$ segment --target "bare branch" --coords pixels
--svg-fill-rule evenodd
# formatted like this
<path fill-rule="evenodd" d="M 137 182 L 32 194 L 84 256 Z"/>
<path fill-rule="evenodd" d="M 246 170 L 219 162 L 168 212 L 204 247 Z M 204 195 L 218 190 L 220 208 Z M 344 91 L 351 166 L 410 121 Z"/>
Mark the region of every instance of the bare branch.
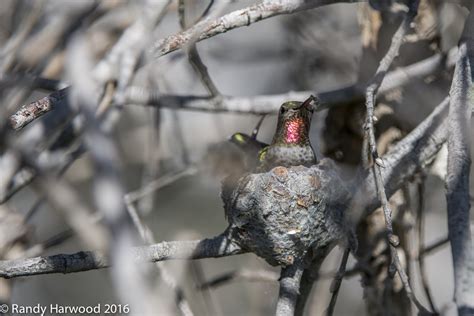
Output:
<path fill-rule="evenodd" d="M 26 167 L 15 174 L 8 188 L 7 192 L 3 192 L 0 196 L 0 204 L 3 204 L 16 194 L 20 190 L 31 183 L 37 176 L 36 171 L 30 168 Z M 71 153 L 67 154 L 64 159 L 64 163 L 61 164 L 58 169 L 58 176 L 61 176 L 72 164 L 77 159 L 84 153 L 84 147 L 80 147 Z"/>
<path fill-rule="evenodd" d="M 73 229 L 67 229 L 54 235 L 46 240 L 35 245 L 26 250 L 25 251 L 23 257 L 31 257 L 40 255 L 46 250 L 60 245 L 75 236 Z"/>
<path fill-rule="evenodd" d="M 420 251 L 419 256 L 426 256 L 437 250 L 441 247 L 447 245 L 449 242 L 449 238 L 447 237 L 445 237 L 438 240 L 427 246 Z"/>
<path fill-rule="evenodd" d="M 252 114 L 267 114 L 277 112 L 282 103 L 288 100 L 304 100 L 309 95 L 313 94 L 318 96 L 320 103 L 316 109 L 318 111 L 332 107 L 348 105 L 356 102 L 364 100 L 364 88 L 355 85 L 325 92 L 317 93 L 313 91 L 307 91 L 291 92 L 279 95 L 275 95 L 248 97 L 233 97 L 223 96 L 220 102 L 220 106 L 216 108 L 212 97 L 204 96 L 184 96 L 162 95 L 151 90 L 145 89 L 138 87 L 131 87 L 127 92 L 127 102 L 131 104 L 138 104 L 177 109 L 217 112 L 230 112 Z M 444 63 L 445 59 L 443 55 L 438 54 L 411 65 L 394 70 L 387 74 L 384 81 L 376 93 L 381 94 L 386 93 L 394 89 L 407 84 L 414 78 L 421 78 L 434 73 L 445 66 L 449 67 L 453 65 L 453 60 L 452 55 L 456 53 L 458 49 L 454 49 L 449 52 L 446 65 Z"/>
<path fill-rule="evenodd" d="M 206 66 L 202 60 L 198 51 L 195 41 L 202 32 L 208 25 L 206 24 L 201 24 L 201 29 L 196 31 L 195 38 L 190 40 L 187 44 L 187 49 L 188 59 L 190 63 L 198 75 L 201 81 L 208 91 L 212 97 L 219 97 L 221 94 L 217 88 L 214 82 L 210 76 L 208 70 Z M 217 5 L 213 6 L 213 2 L 211 2 L 206 10 L 209 15 L 207 19 L 209 21 L 214 18 L 218 16 L 224 8 L 229 4 L 224 1 L 220 1 Z M 180 25 L 183 31 L 186 28 L 188 24 L 186 21 L 185 6 L 184 0 L 178 0 L 178 9 Z"/>
<path fill-rule="evenodd" d="M 304 315 L 304 310 L 314 284 L 319 279 L 320 275 L 320 269 L 323 262 L 326 257 L 333 248 L 334 247 L 326 247 L 325 249 L 321 249 L 316 255 L 313 259 L 310 265 L 304 270 L 302 278 L 300 283 L 299 290 L 299 294 L 296 305 L 295 310 L 295 315 L 300 316 Z"/>
<path fill-rule="evenodd" d="M 398 54 L 400 48 L 414 18 L 417 14 L 419 0 L 412 0 L 409 5 L 409 11 L 394 35 L 388 51 L 381 61 L 373 78 L 367 87 L 366 96 L 366 107 L 367 111 L 366 126 L 369 149 L 374 162 L 372 167 L 376 184 L 377 191 L 381 202 L 385 220 L 389 245 L 392 261 L 390 268 L 395 267 L 405 288 L 407 294 L 421 312 L 427 312 L 426 310 L 417 299 L 414 294 L 409 283 L 408 277 L 400 261 L 396 248 L 399 243 L 398 237 L 393 234 L 391 211 L 384 185 L 381 168 L 385 167 L 383 160 L 379 157 L 377 152 L 374 128 L 374 116 L 375 100 L 377 92 L 385 76 L 393 61 Z"/>
<path fill-rule="evenodd" d="M 354 85 L 318 94 L 313 91 L 292 92 L 279 95 L 248 97 L 232 97 L 224 96 L 219 101 L 220 106 L 216 108 L 213 96 L 192 96 L 162 95 L 151 90 L 132 86 L 126 90 L 126 103 L 189 110 L 219 112 L 230 112 L 252 114 L 262 114 L 275 113 L 283 102 L 290 100 L 302 100 L 313 94 L 317 94 L 321 104 L 317 110 L 322 110 L 330 107 L 347 105 L 364 99 L 364 93 L 361 87 Z M 443 67 L 444 58 L 440 53 L 424 60 L 402 68 L 397 69 L 387 74 L 384 81 L 378 90 L 378 94 L 385 93 L 408 83 L 415 77 L 422 77 L 432 74 Z M 30 109 L 26 112 L 18 111 L 10 118 L 12 127 L 16 130 L 20 129 L 49 111 L 63 107 L 67 104 L 68 89 L 63 89 L 32 103 L 22 106 L 22 109 Z M 448 53 L 447 66 L 451 66 L 453 58 L 451 56 L 456 53 L 458 49 L 453 49 Z"/>
<path fill-rule="evenodd" d="M 450 92 L 451 98 L 448 123 L 448 161 L 446 182 L 447 196 L 448 226 L 448 236 L 450 240 L 454 271 L 454 283 L 455 287 L 454 296 L 459 315 L 472 315 L 474 311 L 474 253 L 470 228 L 470 216 L 469 177 L 471 161 L 470 154 L 470 103 L 472 84 L 472 73 L 471 64 L 473 55 L 468 56 L 474 52 L 468 50 L 468 46 L 474 45 L 472 38 L 466 42 L 466 37 L 461 43 L 459 55 Z M 474 11 L 471 12 L 466 23 L 465 33 L 474 32 Z"/>
<path fill-rule="evenodd" d="M 344 251 L 338 271 L 334 278 L 331 288 L 332 295 L 330 303 L 326 313 L 328 316 L 332 316 L 333 315 L 336 302 L 339 290 L 346 271 L 346 267 L 350 251 L 351 250 L 347 247 Z"/>
<path fill-rule="evenodd" d="M 130 249 L 130 255 L 136 263 L 140 263 L 179 259 L 193 259 L 216 258 L 246 253 L 225 234 L 221 234 L 213 238 L 193 241 L 180 241 L 162 242 L 154 245 L 138 247 Z M 105 255 L 99 252 L 86 251 L 82 251 L 74 254 L 61 254 L 50 256 L 25 259 L 0 261 L 0 277 L 7 278 L 11 278 L 43 274 L 60 273 L 71 273 L 106 268 L 110 266 L 109 261 Z"/>
<path fill-rule="evenodd" d="M 279 276 L 275 273 L 271 271 L 263 270 L 254 271 L 252 270 L 243 269 L 229 272 L 218 276 L 198 286 L 199 289 L 214 288 L 225 285 L 232 282 L 241 280 L 251 282 L 274 282 L 278 281 Z"/>
<path fill-rule="evenodd" d="M 200 41 L 228 31 L 237 28 L 250 25 L 264 19 L 284 14 L 288 14 L 296 12 L 315 8 L 335 3 L 353 3 L 362 2 L 365 0 L 314 0 L 310 1 L 298 0 L 286 0 L 270 1 L 266 0 L 261 3 L 239 10 L 234 11 L 219 18 L 213 21 L 209 21 L 209 19 L 205 19 L 191 28 L 187 30 L 158 41 L 151 49 L 157 58 L 183 47 L 199 33 L 196 41 Z M 208 25 L 207 27 L 203 27 L 203 25 Z M 202 33 L 199 31 L 203 28 Z"/>
<path fill-rule="evenodd" d="M 447 123 L 445 117 L 449 103 L 449 98 L 446 98 L 442 103 L 437 106 L 431 114 L 410 133 L 393 147 L 387 154 L 382 157 L 385 166 L 382 170 L 382 177 L 385 190 L 388 197 L 392 196 L 401 186 L 405 182 L 415 174 L 425 169 L 433 160 L 447 138 Z M 353 216 L 356 223 L 382 205 L 377 195 L 376 183 L 372 172 L 366 169 L 360 177 L 363 185 L 356 180 L 354 189 L 355 193 L 353 200 Z"/>
<path fill-rule="evenodd" d="M 129 80 L 130 63 L 134 66 L 138 58 L 137 54 L 141 52 L 144 46 L 144 41 L 149 34 L 150 30 L 159 22 L 162 17 L 171 0 L 147 0 L 144 4 L 142 16 L 126 29 L 118 41 L 107 55 L 95 68 L 93 73 L 96 78 L 100 79 L 100 81 L 105 82 L 112 79 L 121 77 L 126 80 L 122 84 L 126 84 Z M 127 72 L 129 74 L 120 74 L 118 70 Z M 123 65 L 124 59 L 129 65 Z"/>
<path fill-rule="evenodd" d="M 178 307 L 183 315 L 193 315 L 190 307 L 188 302 L 184 297 L 184 291 L 179 287 L 174 279 L 166 270 L 165 267 L 157 263 L 156 262 L 156 266 L 157 270 L 161 276 L 166 285 L 172 289 L 175 294 L 175 297 Z M 130 199 L 128 193 L 124 197 L 124 201 L 126 205 L 127 210 L 134 224 L 137 229 L 142 240 L 146 244 L 151 244 L 155 243 L 155 239 L 152 232 L 146 224 L 141 220 L 133 200 Z"/>
<path fill-rule="evenodd" d="M 160 177 L 157 179 L 149 183 L 143 187 L 135 191 L 130 192 L 125 195 L 124 199 L 127 204 L 133 203 L 137 201 L 147 195 L 173 183 L 179 180 L 184 177 L 195 175 L 198 170 L 194 167 L 188 167 L 181 171 Z"/>
<path fill-rule="evenodd" d="M 295 311 L 296 304 L 299 293 L 299 289 L 302 275 L 303 275 L 304 268 L 301 262 L 297 262 L 287 267 L 282 267 L 280 278 L 280 288 L 278 300 L 277 302 L 276 313 L 277 316 L 285 316 L 294 315 Z"/>
<path fill-rule="evenodd" d="M 233 97 L 223 96 L 219 101 L 221 106 L 215 107 L 215 98 L 207 96 L 190 96 L 162 95 L 150 90 L 139 87 L 130 87 L 127 92 L 127 102 L 130 104 L 138 104 L 149 105 L 167 108 L 213 112 L 230 112 L 248 114 L 267 114 L 277 112 L 282 103 L 288 100 L 305 100 L 310 94 L 316 94 L 312 91 L 306 91 L 292 92 L 276 95 L 267 95 L 251 97 Z M 362 98 L 362 93 L 356 93 L 357 87 L 351 86 L 330 92 L 317 94 L 321 102 L 321 106 L 316 110 L 320 110 L 338 104 L 346 104 L 354 99 L 358 96 Z"/>
<path fill-rule="evenodd" d="M 34 120 L 38 118 L 46 113 L 50 111 L 55 107 L 60 106 L 60 102 L 66 102 L 67 94 L 69 90 L 68 88 L 64 88 L 45 97 L 39 100 L 29 104 L 23 106 L 14 114 L 10 118 L 10 125 L 14 130 L 18 130 L 22 128 Z"/>

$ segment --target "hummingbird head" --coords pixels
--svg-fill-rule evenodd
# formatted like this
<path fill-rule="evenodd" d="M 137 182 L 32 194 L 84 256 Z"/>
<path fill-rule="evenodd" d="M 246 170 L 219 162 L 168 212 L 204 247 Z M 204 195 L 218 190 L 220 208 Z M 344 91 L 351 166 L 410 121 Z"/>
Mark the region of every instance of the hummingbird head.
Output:
<path fill-rule="evenodd" d="M 240 147 L 242 147 L 246 145 L 247 143 L 251 141 L 251 136 L 248 135 L 243 133 L 235 133 L 231 136 L 230 136 L 228 140 L 233 143 Z"/>
<path fill-rule="evenodd" d="M 309 132 L 312 115 L 314 108 L 312 105 L 313 101 L 317 102 L 317 99 L 313 96 L 311 96 L 303 102 L 295 101 L 289 101 L 282 104 L 280 108 L 279 113 L 277 128 L 272 144 L 280 143 L 288 145 L 296 145 L 309 141 Z"/>

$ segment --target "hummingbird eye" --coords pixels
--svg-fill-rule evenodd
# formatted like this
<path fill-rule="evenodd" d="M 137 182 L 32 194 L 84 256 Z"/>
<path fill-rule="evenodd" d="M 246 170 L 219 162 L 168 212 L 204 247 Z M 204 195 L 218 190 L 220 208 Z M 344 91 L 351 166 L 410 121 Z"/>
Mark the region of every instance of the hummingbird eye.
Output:
<path fill-rule="evenodd" d="M 282 114 L 286 112 L 286 109 L 282 106 L 280 109 L 280 114 Z"/>

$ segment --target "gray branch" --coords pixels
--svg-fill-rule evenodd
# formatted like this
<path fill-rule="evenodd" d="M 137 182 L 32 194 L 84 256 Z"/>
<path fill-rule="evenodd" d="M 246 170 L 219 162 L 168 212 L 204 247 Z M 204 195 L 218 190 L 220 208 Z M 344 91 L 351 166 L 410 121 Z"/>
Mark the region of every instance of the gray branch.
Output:
<path fill-rule="evenodd" d="M 60 106 L 62 102 L 67 102 L 66 98 L 70 88 L 64 88 L 34 102 L 24 105 L 14 114 L 10 118 L 10 125 L 14 130 L 18 130 L 22 128 L 36 119 L 40 117 L 54 108 Z"/>
<path fill-rule="evenodd" d="M 191 28 L 185 31 L 170 36 L 155 43 L 151 49 L 157 58 L 183 47 L 192 40 L 199 41 L 224 33 L 233 29 L 249 25 L 265 19 L 280 15 L 292 13 L 337 3 L 351 3 L 364 2 L 364 0 L 276 0 L 265 0 L 260 3 L 249 7 L 231 12 L 213 21 L 206 19 L 196 24 Z"/>
<path fill-rule="evenodd" d="M 317 110 L 321 110 L 335 106 L 342 106 L 364 100 L 364 88 L 354 85 L 320 93 L 312 91 L 303 91 L 274 95 L 266 95 L 251 97 L 237 97 L 225 96 L 219 99 L 219 107 L 215 106 L 214 98 L 210 96 L 178 95 L 163 95 L 148 89 L 130 86 L 125 93 L 126 103 L 131 104 L 145 105 L 177 109 L 214 112 L 228 112 L 252 114 L 265 114 L 277 112 L 281 104 L 288 100 L 301 100 L 306 99 L 308 95 L 317 94 L 321 102 Z M 409 83 L 414 78 L 421 78 L 434 73 L 445 66 L 443 55 L 438 54 L 408 66 L 397 69 L 388 73 L 377 94 L 382 94 Z M 19 130 L 48 112 L 69 107 L 68 98 L 69 88 L 65 88 L 39 100 L 23 106 L 10 119 L 10 125 L 15 130 Z M 448 53 L 446 66 L 452 66 L 457 49 L 453 49 Z"/>
<path fill-rule="evenodd" d="M 387 197 L 391 197 L 401 186 L 404 183 L 413 177 L 413 175 L 426 169 L 434 159 L 441 147 L 447 139 L 447 123 L 445 118 L 449 103 L 449 99 L 447 97 L 442 103 L 438 105 L 430 115 L 403 139 L 394 146 L 387 154 L 382 157 L 386 168 L 382 168 L 382 175 L 383 183 Z M 362 182 L 355 181 L 353 190 L 356 192 L 354 195 L 351 208 L 354 222 L 358 222 L 377 209 L 381 205 L 377 195 L 375 180 L 373 174 L 370 170 L 366 170 L 359 176 Z"/>
<path fill-rule="evenodd" d="M 286 267 L 282 267 L 280 278 L 280 287 L 276 310 L 276 316 L 285 316 L 294 315 L 295 311 L 296 303 L 299 294 L 299 290 L 302 274 L 303 276 L 304 267 L 301 262 L 297 262 L 292 265 Z"/>
<path fill-rule="evenodd" d="M 74 254 L 62 254 L 24 259 L 0 261 L 0 277 L 7 278 L 11 278 L 44 274 L 61 273 L 71 273 L 106 268 L 110 266 L 109 260 L 103 253 L 91 251 L 82 251 Z M 179 241 L 163 242 L 148 246 L 137 247 L 130 250 L 130 256 L 138 263 L 154 262 L 177 259 L 193 259 L 216 258 L 240 254 L 245 252 L 224 234 L 212 238 L 192 241 Z"/>
<path fill-rule="evenodd" d="M 381 85 L 385 76 L 393 61 L 399 53 L 400 48 L 409 30 L 418 10 L 419 0 L 413 0 L 409 2 L 409 10 L 398 29 L 393 36 L 391 44 L 387 52 L 380 62 L 375 74 L 368 86 L 366 92 L 366 134 L 368 141 L 371 156 L 374 162 L 372 167 L 373 173 L 376 183 L 376 187 L 383 211 L 392 261 L 390 267 L 397 270 L 406 292 L 408 296 L 416 306 L 420 312 L 426 312 L 426 310 L 417 299 L 409 283 L 408 277 L 400 261 L 396 248 L 399 243 L 398 237 L 393 234 L 391 211 L 384 185 L 382 170 L 384 166 L 383 160 L 378 156 L 374 129 L 374 111 L 377 91 Z"/>
<path fill-rule="evenodd" d="M 236 270 L 226 273 L 219 275 L 204 283 L 198 286 L 199 289 L 203 289 L 214 288 L 221 286 L 240 280 L 251 282 L 274 282 L 278 281 L 279 276 L 275 273 L 271 271 L 263 270 L 256 270 L 242 269 L 240 270 Z"/>
<path fill-rule="evenodd" d="M 469 178 L 471 161 L 470 152 L 470 131 L 469 127 L 470 117 L 470 89 L 472 89 L 471 65 L 472 51 L 468 48 L 474 44 L 472 36 L 462 39 L 459 55 L 450 92 L 451 98 L 448 123 L 448 159 L 446 183 L 447 194 L 448 230 L 448 235 L 450 242 L 453 261 L 455 291 L 454 296 L 459 315 L 472 315 L 474 311 L 474 255 L 470 230 L 470 215 Z M 474 11 L 471 11 L 465 26 L 465 35 L 474 32 Z"/>

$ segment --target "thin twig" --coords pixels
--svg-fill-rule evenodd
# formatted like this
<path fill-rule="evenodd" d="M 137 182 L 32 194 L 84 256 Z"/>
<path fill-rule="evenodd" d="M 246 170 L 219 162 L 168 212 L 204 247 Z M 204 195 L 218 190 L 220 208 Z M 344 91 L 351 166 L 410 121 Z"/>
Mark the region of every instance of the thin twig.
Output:
<path fill-rule="evenodd" d="M 107 83 L 106 82 L 104 94 L 97 108 L 96 115 L 98 118 L 102 117 L 112 104 L 113 100 L 113 96 L 115 92 L 115 84 L 111 81 Z"/>
<path fill-rule="evenodd" d="M 218 258 L 245 253 L 246 252 L 233 242 L 226 234 L 221 234 L 213 238 L 193 241 L 180 241 L 162 242 L 152 245 L 133 248 L 128 250 L 131 257 L 136 263 L 156 262 L 165 260 L 188 259 Z M 11 278 L 44 274 L 59 273 L 71 273 L 106 268 L 110 266 L 110 262 L 103 253 L 94 251 L 83 251 L 73 254 L 64 254 L 26 259 L 8 260 L 0 261 L 0 277 L 7 278 Z"/>
<path fill-rule="evenodd" d="M 376 183 L 377 190 L 383 211 L 386 225 L 387 235 L 392 261 L 390 265 L 391 271 L 395 268 L 399 275 L 408 297 L 412 300 L 420 312 L 428 312 L 417 299 L 414 294 L 409 283 L 408 277 L 400 261 L 396 248 L 399 243 L 398 237 L 393 234 L 391 211 L 385 190 L 384 183 L 382 176 L 381 168 L 385 167 L 383 160 L 379 157 L 377 152 L 374 128 L 374 116 L 375 100 L 377 91 L 382 83 L 385 76 L 393 61 L 396 57 L 403 42 L 405 36 L 409 31 L 414 18 L 417 14 L 419 0 L 412 0 L 409 5 L 409 10 L 398 29 L 393 36 L 391 45 L 388 51 L 380 62 L 375 74 L 368 86 L 366 92 L 366 107 L 367 111 L 366 124 L 366 131 L 369 144 L 370 153 L 373 160 L 373 166 L 372 168 Z"/>
<path fill-rule="evenodd" d="M 155 243 L 154 238 L 150 230 L 147 225 L 144 224 L 141 220 L 138 214 L 138 212 L 133 202 L 129 202 L 124 199 L 125 201 L 126 207 L 129 214 L 132 219 L 132 221 L 138 232 L 140 236 L 140 237 L 145 244 L 151 244 Z"/>
<path fill-rule="evenodd" d="M 437 250 L 439 250 L 440 247 L 445 246 L 449 243 L 449 237 L 445 237 L 438 240 L 427 246 L 420 251 L 419 256 L 423 255 L 424 256 L 430 255 L 433 252 Z"/>
<path fill-rule="evenodd" d="M 206 308 L 207 315 L 214 315 L 223 314 L 219 301 L 215 297 L 212 292 L 210 288 L 205 288 L 198 292 Z M 189 262 L 189 268 L 193 278 L 193 285 L 204 284 L 206 279 L 205 274 L 203 267 L 205 263 L 195 260 Z"/>
<path fill-rule="evenodd" d="M 229 283 L 241 280 L 251 282 L 274 282 L 278 281 L 279 275 L 271 271 L 263 270 L 257 270 L 257 271 L 245 269 L 240 269 L 219 275 L 204 283 L 199 285 L 197 289 L 203 290 L 203 289 L 220 287 Z"/>
<path fill-rule="evenodd" d="M 46 241 L 39 243 L 24 251 L 23 257 L 27 257 L 36 256 L 42 254 L 46 250 L 60 245 L 74 236 L 75 236 L 73 229 L 67 229 L 60 232 L 47 239 Z"/>
<path fill-rule="evenodd" d="M 37 176 L 37 172 L 30 167 L 26 166 L 19 170 L 13 178 L 9 186 L 8 191 L 3 193 L 0 196 L 0 205 L 6 202 L 14 196 L 18 192 L 25 187 L 33 182 L 33 181 Z M 75 161 L 84 153 L 85 149 L 81 146 L 65 156 L 62 163 L 60 164 L 58 174 L 63 174 L 72 164 Z M 26 217 L 27 218 L 34 214 L 28 214 Z M 36 205 L 37 203 L 33 204 Z"/>
<path fill-rule="evenodd" d="M 138 200 L 155 191 L 168 185 L 169 185 L 185 176 L 191 175 L 195 173 L 196 169 L 191 167 L 170 176 L 164 176 L 150 183 L 136 191 L 128 193 L 124 197 L 124 201 L 128 212 L 132 219 L 133 223 L 137 229 L 142 240 L 147 244 L 155 243 L 155 239 L 152 232 L 146 224 L 141 220 L 135 205 Z M 184 291 L 178 286 L 176 281 L 171 276 L 164 267 L 157 264 L 156 266 L 165 283 L 173 290 L 178 307 L 183 315 L 193 315 L 188 302 L 184 298 Z"/>
<path fill-rule="evenodd" d="M 177 305 L 180 310 L 182 315 L 187 316 L 192 316 L 193 314 L 188 302 L 184 297 L 184 291 L 178 286 L 176 281 L 172 277 L 166 270 L 165 267 L 156 263 L 155 265 L 157 269 L 163 280 L 166 284 L 175 294 L 175 298 Z M 147 225 L 143 223 L 140 218 L 137 210 L 134 203 L 128 201 L 124 198 L 127 210 L 132 219 L 133 222 L 138 231 L 141 238 L 143 242 L 147 244 L 151 244 L 155 243 L 155 239 L 152 232 Z"/>
<path fill-rule="evenodd" d="M 347 262 L 349 257 L 350 249 L 351 248 L 346 248 L 344 251 L 338 271 L 334 278 L 333 282 L 331 285 L 330 291 L 332 292 L 330 303 L 326 312 L 326 316 L 331 316 L 333 315 L 336 303 L 339 290 L 343 279 L 345 275 Z"/>
<path fill-rule="evenodd" d="M 181 179 L 181 178 L 194 175 L 197 171 L 197 168 L 191 166 L 181 171 L 160 177 L 137 190 L 127 193 L 124 198 L 127 203 L 133 203 L 137 201 L 147 195 L 152 193 Z"/>
<path fill-rule="evenodd" d="M 190 63 L 198 75 L 201 81 L 208 91 L 210 95 L 215 98 L 222 96 L 218 89 L 216 85 L 210 76 L 208 70 L 201 57 L 197 49 L 196 41 L 200 34 L 199 30 L 197 30 L 194 38 L 187 43 L 186 48 L 188 59 Z M 183 31 L 190 25 L 186 20 L 186 15 L 185 0 L 178 0 L 178 10 L 180 25 Z M 217 8 L 213 8 L 213 3 L 210 4 L 206 10 L 210 16 L 205 19 L 209 20 L 216 17 L 228 4 L 224 1 L 220 1 Z M 201 33 L 208 25 L 201 23 Z"/>

